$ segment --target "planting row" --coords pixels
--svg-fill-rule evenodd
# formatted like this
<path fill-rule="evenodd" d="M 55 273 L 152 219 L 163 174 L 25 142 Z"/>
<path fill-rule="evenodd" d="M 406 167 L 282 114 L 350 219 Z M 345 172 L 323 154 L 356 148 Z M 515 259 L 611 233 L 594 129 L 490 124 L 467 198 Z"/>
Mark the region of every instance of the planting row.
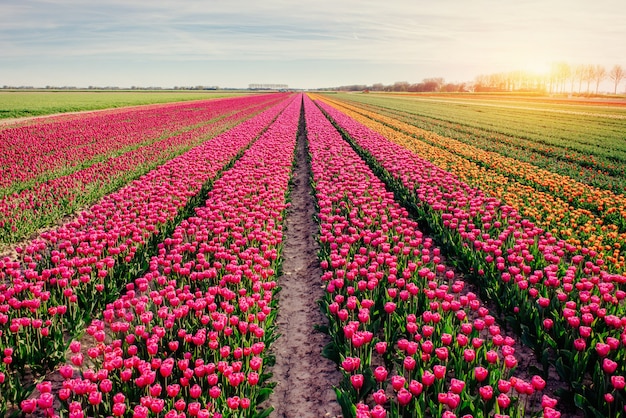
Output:
<path fill-rule="evenodd" d="M 502 334 L 493 317 L 471 292 L 464 291 L 464 283 L 443 263 L 441 253 L 395 201 L 383 184 L 310 100 L 305 100 L 306 124 L 311 156 L 312 179 L 319 208 L 322 276 L 327 291 L 323 306 L 329 318 L 329 332 L 333 341 L 325 353 L 334 357 L 344 374 L 344 380 L 337 389 L 337 395 L 345 416 L 374 417 L 475 416 L 524 417 L 526 405 L 541 403 L 545 416 L 560 416 L 553 408 L 556 401 L 547 397 L 539 400 L 545 382 L 539 375 L 525 380 L 512 375 L 517 363 L 513 339 Z"/>
<path fill-rule="evenodd" d="M 14 185 L 36 179 L 47 180 L 54 177 L 54 173 L 58 171 L 68 172 L 77 166 L 82 168 L 92 160 L 99 160 L 124 152 L 124 150 L 155 141 L 164 136 L 169 136 L 184 129 L 207 123 L 268 100 L 269 96 L 253 96 L 241 98 L 209 100 L 145 107 L 117 109 L 111 111 L 88 113 L 67 121 L 61 117 L 50 117 L 36 124 L 14 127 L 5 127 L 0 132 L 0 190 L 11 191 L 15 189 Z"/>
<path fill-rule="evenodd" d="M 575 105 L 561 101 L 530 103 L 523 99 L 508 100 L 502 97 L 495 100 L 472 99 L 460 101 L 454 100 L 422 100 L 415 98 L 404 100 L 388 96 L 370 95 L 355 95 L 345 96 L 337 95 L 343 100 L 359 103 L 359 107 L 364 107 L 421 128 L 491 151 L 528 162 L 545 169 L 572 177 L 581 182 L 622 193 L 626 192 L 626 168 L 623 163 L 625 155 L 619 142 L 620 135 L 624 130 L 624 109 L 619 106 L 598 106 L 591 103 Z"/>
<path fill-rule="evenodd" d="M 126 283 L 147 267 L 155 246 L 166 235 L 202 201 L 213 180 L 268 126 L 287 105 L 287 99 L 249 120 L 155 169 L 116 192 L 105 197 L 88 211 L 81 213 L 76 220 L 44 234 L 24 248 L 18 249 L 19 259 L 3 258 L 0 262 L 0 353 L 4 353 L 4 360 L 0 365 L 0 410 L 8 402 L 17 402 L 28 394 L 30 388 L 22 383 L 25 375 L 41 376 L 64 356 L 67 335 L 79 335 L 87 320 L 117 296 Z"/>
<path fill-rule="evenodd" d="M 320 104 L 397 194 L 399 199 L 413 208 L 422 221 L 426 222 L 441 242 L 463 261 L 465 268 L 474 272 L 485 294 L 498 305 L 521 335 L 525 343 L 533 347 L 546 372 L 550 364 L 573 389 L 575 404 L 593 416 L 609 416 L 624 409 L 624 387 L 626 344 L 623 316 L 626 276 L 608 273 L 604 268 L 604 261 L 595 251 L 574 246 L 556 238 L 520 216 L 518 210 L 462 182 L 456 177 L 360 124 L 327 104 Z"/>
<path fill-rule="evenodd" d="M 28 186 L 18 192 L 5 195 L 0 200 L 0 242 L 15 242 L 31 234 L 39 228 L 51 225 L 62 217 L 96 201 L 100 198 L 159 165 L 216 135 L 278 101 L 279 97 L 266 98 L 262 101 L 256 100 L 239 110 L 235 110 L 235 105 L 245 105 L 247 99 L 234 99 L 226 101 L 226 105 L 216 107 L 210 111 L 196 112 L 198 118 L 202 115 L 214 118 L 210 122 L 182 131 L 180 126 L 176 130 L 180 131 L 172 135 L 164 135 L 159 139 L 106 159 L 106 140 L 102 146 L 96 141 L 94 151 L 101 150 L 102 161 L 92 161 L 83 168 L 58 177 L 30 182 Z M 99 120 L 99 125 L 106 124 L 106 120 Z M 37 156 L 31 156 L 29 160 L 38 160 Z M 135 126 L 140 133 L 143 126 Z M 12 167 L 8 168 L 13 171 L 19 171 Z M 192 122 L 183 118 L 182 122 Z"/>
<path fill-rule="evenodd" d="M 55 397 L 61 400 L 61 414 L 75 416 L 249 417 L 258 416 L 257 407 L 271 389 L 266 383 L 267 347 L 275 337 L 272 324 L 276 313 L 274 296 L 282 246 L 282 227 L 302 100 L 298 96 L 270 127 L 214 185 L 202 207 L 178 226 L 172 235 L 158 245 L 158 254 L 151 259 L 149 271 L 127 286 L 127 293 L 104 308 L 102 320 L 93 321 L 87 329 L 92 344 L 85 352 L 84 342 L 74 341 L 70 344 L 71 359 L 58 370 L 64 378 L 62 389 L 55 393 L 48 382 L 40 384 L 38 398 L 21 402 L 22 411 L 28 413 L 40 410 L 52 416 Z"/>
<path fill-rule="evenodd" d="M 579 183 L 566 176 L 556 174 L 493 152 L 488 152 L 462 142 L 427 132 L 390 118 L 359 110 L 362 115 L 351 113 L 353 117 L 380 132 L 398 144 L 422 155 L 438 166 L 457 175 L 461 180 L 481 189 L 492 196 L 499 197 L 508 204 L 519 209 L 521 214 L 534 222 L 545 230 L 551 231 L 571 244 L 580 247 L 586 247 L 602 254 L 611 272 L 625 272 L 626 224 L 625 211 L 626 197 Z"/>

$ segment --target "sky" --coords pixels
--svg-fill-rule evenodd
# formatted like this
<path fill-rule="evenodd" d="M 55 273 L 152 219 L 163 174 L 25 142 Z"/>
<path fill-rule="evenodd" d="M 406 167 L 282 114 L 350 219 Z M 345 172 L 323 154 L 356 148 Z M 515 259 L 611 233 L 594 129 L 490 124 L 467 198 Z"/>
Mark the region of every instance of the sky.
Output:
<path fill-rule="evenodd" d="M 428 77 L 442 77 L 448 82 L 471 82 L 477 75 L 518 70 L 546 72 L 552 62 L 563 61 L 571 64 L 601 64 L 609 70 L 617 63 L 626 69 L 626 2 L 620 0 L 234 0 L 1 0 L 0 5 L 0 86 L 77 86 L 159 87 L 190 86 L 248 87 L 251 83 L 287 84 L 291 88 L 318 88 L 357 84 L 392 84 L 397 81 L 419 82 Z"/>

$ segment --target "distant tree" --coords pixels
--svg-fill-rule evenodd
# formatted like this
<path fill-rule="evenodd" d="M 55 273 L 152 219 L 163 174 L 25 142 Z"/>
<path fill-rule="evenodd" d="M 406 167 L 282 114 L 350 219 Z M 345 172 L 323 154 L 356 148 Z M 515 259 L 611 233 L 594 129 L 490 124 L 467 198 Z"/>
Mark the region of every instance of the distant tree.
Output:
<path fill-rule="evenodd" d="M 448 84 L 445 84 L 440 87 L 440 91 L 447 92 L 458 92 L 463 90 L 463 84 L 450 83 L 446 83 Z"/>
<path fill-rule="evenodd" d="M 569 64 L 565 62 L 557 62 L 552 65 L 551 70 L 551 80 L 550 91 L 552 91 L 553 89 L 552 83 L 554 86 L 554 92 L 558 92 L 562 93 L 565 89 L 565 81 L 570 78 L 572 72 L 571 68 Z"/>
<path fill-rule="evenodd" d="M 594 67 L 593 74 L 593 79 L 595 80 L 596 84 L 596 88 L 595 93 L 598 94 L 599 86 L 600 82 L 605 79 L 607 75 L 607 72 L 604 66 L 598 64 Z"/>
<path fill-rule="evenodd" d="M 434 77 L 432 78 L 427 78 L 423 80 L 424 86 L 425 84 L 426 91 L 439 91 L 441 87 L 442 86 L 443 86 L 445 82 L 444 78 L 440 77 Z"/>
<path fill-rule="evenodd" d="M 401 81 L 403 82 L 395 82 L 392 88 L 394 92 L 405 92 L 409 90 L 409 88 L 410 84 L 406 81 Z"/>
<path fill-rule="evenodd" d="M 618 86 L 622 79 L 626 78 L 626 75 L 623 68 L 619 65 L 614 65 L 609 73 L 609 77 L 614 83 L 614 95 L 615 93 L 616 95 Z"/>
<path fill-rule="evenodd" d="M 381 83 L 376 83 L 372 85 L 371 91 L 383 91 L 384 89 L 384 85 Z"/>
<path fill-rule="evenodd" d="M 595 67 L 592 65 L 585 65 L 583 73 L 583 79 L 587 84 L 587 93 L 591 92 L 590 91 L 590 87 L 591 81 L 595 79 Z"/>
<path fill-rule="evenodd" d="M 441 86 L 444 84 L 444 79 L 440 77 L 436 78 L 427 78 L 423 80 L 421 84 L 423 84 L 423 91 L 430 92 L 432 92 L 439 91 Z"/>
<path fill-rule="evenodd" d="M 570 92 L 574 94 L 574 84 L 577 79 L 578 81 L 578 93 L 580 93 L 585 69 L 585 66 L 580 64 L 573 67 L 573 69 L 571 79 L 571 87 Z"/>
<path fill-rule="evenodd" d="M 474 82 L 473 86 L 473 90 L 478 92 L 483 90 L 484 88 L 488 86 L 488 76 L 483 74 L 476 76 Z"/>

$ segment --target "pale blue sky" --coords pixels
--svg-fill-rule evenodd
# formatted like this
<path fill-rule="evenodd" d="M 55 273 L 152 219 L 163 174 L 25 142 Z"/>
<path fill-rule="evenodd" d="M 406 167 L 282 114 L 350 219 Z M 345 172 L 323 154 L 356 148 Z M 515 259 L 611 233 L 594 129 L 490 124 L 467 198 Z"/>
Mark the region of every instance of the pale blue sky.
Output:
<path fill-rule="evenodd" d="M 314 88 L 353 84 L 392 83 L 396 81 L 418 82 L 427 77 L 443 77 L 449 82 L 471 81 L 477 75 L 501 71 L 546 69 L 551 62 L 560 61 L 577 64 L 626 65 L 626 3 L 622 0 L 429 0 L 328 0 L 306 1 L 269 0 L 262 1 L 240 0 L 1 0 L 0 5 L 0 85 L 143 86 L 173 86 L 218 85 L 222 87 L 246 87 L 251 83 L 281 83 L 297 88 Z"/>

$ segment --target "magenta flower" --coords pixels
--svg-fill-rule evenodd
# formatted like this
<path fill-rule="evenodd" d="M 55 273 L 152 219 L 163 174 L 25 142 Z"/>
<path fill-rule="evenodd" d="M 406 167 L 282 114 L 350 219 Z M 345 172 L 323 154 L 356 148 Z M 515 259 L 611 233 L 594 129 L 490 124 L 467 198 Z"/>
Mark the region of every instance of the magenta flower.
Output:
<path fill-rule="evenodd" d="M 490 386 L 483 386 L 479 388 L 479 393 L 482 399 L 486 401 L 490 400 L 493 396 L 493 388 Z"/>
<path fill-rule="evenodd" d="M 350 375 L 350 381 L 353 387 L 358 391 L 361 389 L 364 383 L 364 376 L 361 374 Z"/>
<path fill-rule="evenodd" d="M 408 405 L 411 401 L 413 396 L 412 395 L 407 389 L 403 388 L 398 391 L 397 396 L 398 403 L 402 406 L 404 406 Z"/>

